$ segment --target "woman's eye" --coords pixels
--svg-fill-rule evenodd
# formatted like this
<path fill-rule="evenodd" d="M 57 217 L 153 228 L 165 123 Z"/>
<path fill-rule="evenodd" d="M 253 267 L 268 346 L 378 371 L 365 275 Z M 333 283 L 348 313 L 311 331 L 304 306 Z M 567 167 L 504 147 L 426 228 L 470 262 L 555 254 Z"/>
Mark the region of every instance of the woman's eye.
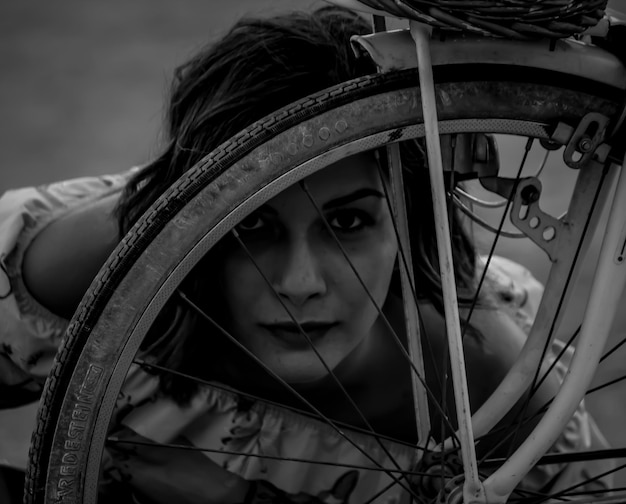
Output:
<path fill-rule="evenodd" d="M 253 213 L 242 220 L 236 227 L 240 231 L 246 232 L 255 231 L 261 229 L 265 226 L 265 222 L 261 216 Z"/>
<path fill-rule="evenodd" d="M 343 232 L 356 231 L 362 228 L 366 223 L 364 218 L 356 212 L 350 211 L 343 211 L 335 214 L 329 221 L 330 226 L 334 229 Z"/>

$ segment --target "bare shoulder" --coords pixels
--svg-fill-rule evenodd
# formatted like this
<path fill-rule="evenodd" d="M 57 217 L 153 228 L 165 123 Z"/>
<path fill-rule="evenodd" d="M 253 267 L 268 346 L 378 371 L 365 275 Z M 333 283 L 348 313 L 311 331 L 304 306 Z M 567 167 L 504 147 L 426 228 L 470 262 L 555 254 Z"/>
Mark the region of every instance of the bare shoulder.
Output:
<path fill-rule="evenodd" d="M 83 295 L 100 268 L 119 241 L 117 223 L 112 213 L 119 198 L 119 191 L 107 196 L 88 202 L 67 212 L 53 221 L 38 233 L 25 252 L 22 269 L 23 278 L 26 286 L 33 297 L 52 312 L 66 318 L 70 318 Z"/>

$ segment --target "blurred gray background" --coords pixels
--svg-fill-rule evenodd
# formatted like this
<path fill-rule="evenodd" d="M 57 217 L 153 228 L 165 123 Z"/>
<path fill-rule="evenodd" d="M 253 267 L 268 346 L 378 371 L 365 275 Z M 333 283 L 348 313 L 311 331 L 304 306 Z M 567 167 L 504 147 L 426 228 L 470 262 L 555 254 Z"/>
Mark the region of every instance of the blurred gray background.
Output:
<path fill-rule="evenodd" d="M 158 151 L 163 102 L 173 69 L 209 39 L 219 36 L 242 14 L 268 13 L 322 3 L 305 0 L 110 0 L 105 2 L 90 0 L 3 0 L 0 4 L 0 192 L 10 188 L 43 183 L 79 176 L 118 172 L 147 161 Z M 593 395 L 588 402 L 604 432 L 615 445 L 626 446 L 626 387 L 615 387 L 612 391 Z M 500 251 L 527 265 L 541 280 L 545 279 L 546 264 L 536 247 L 505 243 Z M 626 353 L 611 357 L 597 382 L 620 375 L 626 368 Z M 591 270 L 587 270 L 582 280 L 574 312 L 584 305 Z M 559 188 L 560 174 L 551 175 L 555 187 L 554 202 L 558 208 L 567 192 Z M 626 336 L 626 314 L 615 326 L 614 340 Z M 626 0 L 611 0 L 610 6 L 626 13 Z M 15 429 L 29 427 L 15 423 Z"/>

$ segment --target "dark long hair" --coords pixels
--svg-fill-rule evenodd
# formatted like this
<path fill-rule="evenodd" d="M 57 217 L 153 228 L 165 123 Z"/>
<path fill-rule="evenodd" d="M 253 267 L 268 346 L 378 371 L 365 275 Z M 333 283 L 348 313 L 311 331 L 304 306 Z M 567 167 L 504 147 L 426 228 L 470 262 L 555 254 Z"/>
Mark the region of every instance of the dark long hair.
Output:
<path fill-rule="evenodd" d="M 166 117 L 166 147 L 160 156 L 136 175 L 127 186 L 116 211 L 121 233 L 125 233 L 146 209 L 177 179 L 206 155 L 247 126 L 278 109 L 313 93 L 351 79 L 375 72 L 376 68 L 368 59 L 355 57 L 349 42 L 351 35 L 371 32 L 370 25 L 359 15 L 346 9 L 330 6 L 315 10 L 311 13 L 295 12 L 268 18 L 244 18 L 237 22 L 221 39 L 205 47 L 189 60 L 175 70 Z"/>
<path fill-rule="evenodd" d="M 269 18 L 245 18 L 236 23 L 220 40 L 204 48 L 175 71 L 166 118 L 166 145 L 161 155 L 137 174 L 126 187 L 116 211 L 121 233 L 125 233 L 158 197 L 184 173 L 222 143 L 255 121 L 283 106 L 323 89 L 377 71 L 370 59 L 356 57 L 348 42 L 352 35 L 370 33 L 370 24 L 354 12 L 338 7 L 325 7 L 309 13 L 297 12 Z M 199 316 L 179 303 L 170 302 L 156 320 L 143 345 L 145 353 L 160 365 L 206 379 L 215 379 L 230 344 L 203 323 Z M 403 158 L 407 167 L 412 220 L 415 224 L 413 246 L 418 294 L 441 308 L 441 289 L 439 281 L 428 177 L 423 154 L 418 141 L 402 145 Z M 207 311 L 215 313 L 224 312 L 214 269 L 215 262 L 202 261 L 182 285 L 183 290 L 201 294 L 196 297 Z M 459 286 L 471 289 L 474 270 L 474 250 L 461 225 L 456 225 L 453 243 Z M 182 404 L 191 398 L 197 387 L 192 381 L 164 372 L 161 376 L 161 389 Z M 213 260 L 219 255 L 219 250 L 210 252 Z"/>

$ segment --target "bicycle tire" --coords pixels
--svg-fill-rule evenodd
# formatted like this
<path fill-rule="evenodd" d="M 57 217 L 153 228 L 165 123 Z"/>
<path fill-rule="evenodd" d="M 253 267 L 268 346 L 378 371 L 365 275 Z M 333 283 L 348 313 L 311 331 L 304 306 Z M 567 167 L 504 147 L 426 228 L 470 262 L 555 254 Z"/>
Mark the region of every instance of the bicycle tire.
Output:
<path fill-rule="evenodd" d="M 33 437 L 26 487 L 26 502 L 91 502 L 94 497 L 94 469 L 89 469 L 91 458 L 99 458 L 102 448 L 91 444 L 91 440 L 102 441 L 95 431 L 97 417 L 108 414 L 110 406 L 103 403 L 104 397 L 126 371 L 128 358 L 138 345 L 135 330 L 149 304 L 163 305 L 167 296 L 159 292 L 165 277 L 172 275 L 181 258 L 186 256 L 212 231 L 216 235 L 243 215 L 236 214 L 237 206 L 273 181 L 286 177 L 292 168 L 311 162 L 324 152 L 377 134 L 386 135 L 386 141 L 395 141 L 410 127 L 419 125 L 420 115 L 416 71 L 406 70 L 362 78 L 339 85 L 293 104 L 257 122 L 221 146 L 185 175 L 159 199 L 124 238 L 93 283 L 71 322 L 44 391 L 37 427 Z M 575 125 L 590 110 L 611 118 L 619 114 L 623 89 L 582 78 L 573 78 L 544 69 L 518 68 L 506 65 L 486 64 L 482 65 L 455 65 L 436 67 L 435 77 L 439 97 L 438 108 L 440 122 L 471 121 L 472 130 L 497 124 L 506 133 L 512 124 L 527 124 L 533 135 L 546 138 L 549 127 L 560 121 Z M 189 228 L 186 222 L 201 205 L 214 210 L 201 226 Z M 293 144 L 293 130 L 306 124 L 311 126 L 298 145 Z M 129 309 L 110 319 L 113 306 L 119 306 L 121 298 Z M 146 265 L 150 265 L 150 272 L 159 271 L 158 279 L 145 277 Z M 129 291 L 131 285 L 138 286 L 140 278 L 151 285 Z M 157 252 L 165 243 L 170 243 L 167 257 Z M 85 408 L 77 407 L 77 396 L 86 399 Z M 112 337 L 102 338 L 104 329 Z M 184 225 L 187 233 L 179 232 Z"/>

